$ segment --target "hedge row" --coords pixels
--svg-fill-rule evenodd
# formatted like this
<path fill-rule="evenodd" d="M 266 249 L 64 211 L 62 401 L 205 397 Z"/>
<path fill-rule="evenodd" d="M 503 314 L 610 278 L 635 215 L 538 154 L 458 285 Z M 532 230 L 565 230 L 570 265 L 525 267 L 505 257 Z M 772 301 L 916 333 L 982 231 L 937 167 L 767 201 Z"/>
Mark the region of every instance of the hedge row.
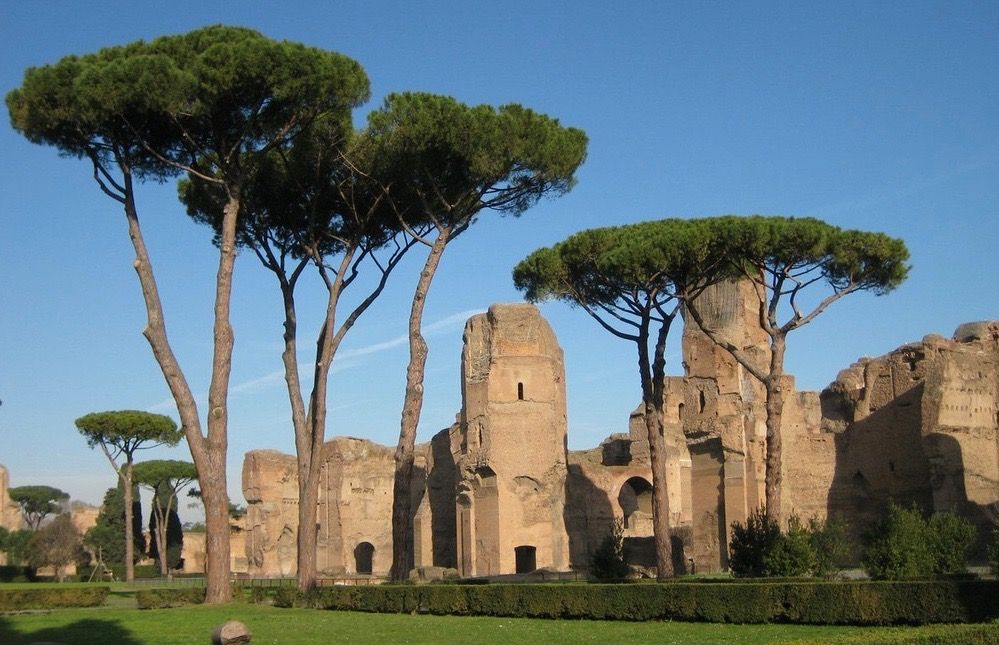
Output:
<path fill-rule="evenodd" d="M 138 609 L 152 609 L 174 607 L 204 603 L 206 594 L 205 588 L 199 587 L 185 588 L 148 589 L 136 591 L 136 598 Z"/>
<path fill-rule="evenodd" d="M 0 567 L 0 582 L 33 582 L 37 580 L 35 569 L 28 567 L 20 566 L 4 565 Z"/>
<path fill-rule="evenodd" d="M 695 583 L 640 585 L 563 584 L 557 585 L 463 585 L 323 587 L 304 594 L 290 588 L 277 591 L 275 605 L 390 613 L 412 612 L 437 614 L 616 620 L 671 620 L 737 623 L 771 623 L 879 625 L 966 622 L 983 622 L 999 618 L 999 581 L 933 581 L 927 582 L 802 582 L 707 585 Z"/>
<path fill-rule="evenodd" d="M 86 587 L 68 587 L 60 588 L 48 587 L 33 589 L 16 589 L 10 590 L 0 589 L 0 611 L 16 611 L 32 609 L 44 609 L 74 607 L 93 607 L 103 605 L 111 589 L 106 586 L 88 586 Z"/>

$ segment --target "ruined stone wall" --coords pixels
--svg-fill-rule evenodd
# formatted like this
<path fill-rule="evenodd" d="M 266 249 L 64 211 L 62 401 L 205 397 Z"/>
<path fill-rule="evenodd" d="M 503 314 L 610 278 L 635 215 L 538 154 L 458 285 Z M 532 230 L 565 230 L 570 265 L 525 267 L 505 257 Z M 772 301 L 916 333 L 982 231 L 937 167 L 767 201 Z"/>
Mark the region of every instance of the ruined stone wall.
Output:
<path fill-rule="evenodd" d="M 552 329 L 532 304 L 493 305 L 487 313 L 472 317 L 466 325 L 462 367 L 463 412 L 460 419 L 459 478 L 456 512 L 458 524 L 458 569 L 467 575 L 488 575 L 517 570 L 517 550 L 530 550 L 536 567 L 567 568 L 570 557 L 564 519 L 566 468 L 566 407 L 563 356 Z"/>
<path fill-rule="evenodd" d="M 297 551 L 298 499 L 296 461 L 294 457 L 272 450 L 259 450 L 246 453 L 242 473 L 242 488 L 247 504 L 245 547 L 249 573 L 257 575 L 290 576 L 297 572 Z"/>
<path fill-rule="evenodd" d="M 828 501 L 829 514 L 841 514 L 861 527 L 881 513 L 890 498 L 904 504 L 915 503 L 928 511 L 948 511 L 963 514 L 983 531 L 996 524 L 999 503 L 999 322 L 961 326 L 951 341 L 934 334 L 879 358 L 862 360 L 840 373 L 836 381 L 822 393 L 823 428 L 834 434 L 836 445 L 836 466 Z"/>
<path fill-rule="evenodd" d="M 536 308 L 529 305 L 495 305 L 466 324 L 462 369 L 463 407 L 454 425 L 417 447 L 413 504 L 413 566 L 455 567 L 466 576 L 512 574 L 529 561 L 518 561 L 517 547 L 531 549 L 533 567 L 585 569 L 615 520 L 623 521 L 630 562 L 643 567 L 655 565 L 651 537 L 651 477 L 646 429 L 639 409 L 630 416 L 627 433 L 614 434 L 593 450 L 566 452 L 565 372 L 557 339 Z M 806 519 L 842 516 L 858 535 L 880 515 L 890 499 L 963 514 L 985 530 L 999 521 L 999 322 L 963 325 L 951 340 L 932 335 L 876 359 L 864 359 L 845 369 L 823 393 L 795 391 L 793 376 L 786 376 L 782 427 L 783 511 Z M 702 572 L 726 568 L 732 522 L 741 522 L 764 501 L 765 401 L 763 386 L 694 326 L 687 324 L 682 339 L 685 376 L 667 378 L 664 415 L 669 466 L 667 476 L 678 569 Z M 392 449 L 359 439 L 339 438 L 326 443 L 319 504 L 319 569 L 328 575 L 358 572 L 358 547 L 367 545 L 373 574 L 386 574 L 391 560 Z M 250 573 L 268 575 L 294 574 L 297 497 L 294 457 L 266 450 L 247 454 L 243 475 L 248 508 L 245 552 Z M 765 365 L 768 361 L 767 337 L 759 326 L 759 300 L 749 284 L 722 284 L 703 293 L 700 310 L 710 324 Z"/>
<path fill-rule="evenodd" d="M 16 530 L 24 527 L 23 519 L 18 506 L 9 498 L 9 477 L 7 469 L 2 465 L 0 465 L 0 527 L 10 530 Z"/>

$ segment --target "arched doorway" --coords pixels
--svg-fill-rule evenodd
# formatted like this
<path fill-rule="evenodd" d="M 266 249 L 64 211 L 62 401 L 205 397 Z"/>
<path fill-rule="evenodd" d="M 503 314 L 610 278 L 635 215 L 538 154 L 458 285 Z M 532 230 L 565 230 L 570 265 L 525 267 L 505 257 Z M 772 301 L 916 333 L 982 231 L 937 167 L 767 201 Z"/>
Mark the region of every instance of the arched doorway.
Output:
<path fill-rule="evenodd" d="M 636 476 L 628 479 L 622 486 L 618 496 L 618 502 L 622 512 L 624 529 L 637 529 L 648 524 L 651 528 L 652 506 L 652 484 L 642 477 Z"/>
<path fill-rule="evenodd" d="M 375 548 L 370 542 L 361 542 L 354 548 L 355 568 L 356 574 L 372 574 L 373 570 L 373 557 Z"/>
<path fill-rule="evenodd" d="M 524 545 L 515 547 L 515 561 L 516 573 L 528 573 L 537 569 L 536 562 L 536 547 L 531 545 Z"/>

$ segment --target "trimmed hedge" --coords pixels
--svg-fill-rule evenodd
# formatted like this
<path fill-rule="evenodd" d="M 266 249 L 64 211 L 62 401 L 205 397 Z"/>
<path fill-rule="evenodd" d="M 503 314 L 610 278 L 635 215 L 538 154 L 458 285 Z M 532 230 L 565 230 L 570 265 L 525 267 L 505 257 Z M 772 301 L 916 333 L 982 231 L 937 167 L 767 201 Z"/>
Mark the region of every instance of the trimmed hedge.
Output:
<path fill-rule="evenodd" d="M 392 585 L 325 587 L 303 594 L 293 589 L 280 589 L 275 597 L 275 605 L 388 613 L 418 613 L 515 617 L 617 620 L 669 620 L 744 623 L 785 622 L 789 623 L 873 625 L 983 622 L 999 618 L 999 581 L 929 581 L 925 582 L 811 582 L 707 584 L 681 583 L 629 585 L 577 584 L 543 585 Z"/>
<path fill-rule="evenodd" d="M 205 602 L 206 590 L 202 587 L 191 587 L 189 588 L 173 588 L 140 590 L 136 592 L 136 601 L 139 609 L 151 609 L 176 607 L 194 604 L 201 604 Z"/>
<path fill-rule="evenodd" d="M 32 609 L 44 609 L 74 607 L 94 607 L 103 605 L 110 591 L 108 586 L 88 586 L 57 588 L 49 587 L 34 589 L 14 589 L 10 590 L 0 589 L 0 611 L 16 611 Z"/>

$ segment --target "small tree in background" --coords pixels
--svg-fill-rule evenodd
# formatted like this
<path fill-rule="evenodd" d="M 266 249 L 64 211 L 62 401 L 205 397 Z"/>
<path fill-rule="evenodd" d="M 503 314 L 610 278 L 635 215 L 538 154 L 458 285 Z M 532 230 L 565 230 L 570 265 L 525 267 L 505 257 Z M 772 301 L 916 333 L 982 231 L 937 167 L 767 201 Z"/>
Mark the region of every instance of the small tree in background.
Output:
<path fill-rule="evenodd" d="M 166 548 L 166 562 L 168 571 L 177 569 L 181 565 L 184 538 L 182 525 L 176 508 L 172 505 L 166 516 L 165 544 Z M 158 537 L 160 520 L 160 508 L 165 508 L 168 503 L 164 500 L 154 500 L 149 516 L 149 533 L 155 538 L 150 540 L 148 554 L 153 560 L 160 561 L 160 542 Z"/>
<path fill-rule="evenodd" d="M 623 580 L 629 575 L 629 568 L 624 557 L 623 526 L 621 520 L 614 520 L 611 526 L 611 530 L 591 556 L 590 575 L 599 580 Z"/>
<path fill-rule="evenodd" d="M 926 524 L 919 509 L 914 505 L 908 509 L 891 502 L 886 516 L 865 536 L 865 547 L 862 559 L 863 567 L 870 577 L 876 579 L 896 579 L 931 575 L 934 568 L 935 559 Z"/>
<path fill-rule="evenodd" d="M 823 521 L 813 517 L 809 521 L 808 527 L 809 539 L 815 555 L 814 574 L 819 577 L 831 578 L 836 571 L 849 557 L 852 551 L 852 547 L 846 523 L 838 518 L 829 518 Z"/>
<path fill-rule="evenodd" d="M 12 566 L 22 566 L 27 563 L 28 555 L 28 546 L 34 533 L 30 530 L 26 529 L 21 529 L 10 531 L 0 526 L 0 551 L 6 553 L 8 564 Z"/>
<path fill-rule="evenodd" d="M 125 534 L 126 514 L 121 480 L 118 486 L 107 490 L 95 524 L 84 534 L 84 544 L 107 563 L 119 563 L 126 557 Z M 132 562 L 137 562 L 145 551 L 146 547 L 144 534 L 142 530 L 141 504 L 138 494 L 133 490 L 132 518 Z"/>
<path fill-rule="evenodd" d="M 977 536 L 974 526 L 966 519 L 952 513 L 943 512 L 932 515 L 927 523 L 927 535 L 934 558 L 933 573 L 940 575 L 951 575 L 965 573 L 967 569 L 967 554 Z"/>
<path fill-rule="evenodd" d="M 153 512 L 155 516 L 155 533 L 151 536 L 155 542 L 162 575 L 170 577 L 170 570 L 168 560 L 169 543 L 167 534 L 170 526 L 169 515 L 175 507 L 178 494 L 185 487 L 197 480 L 197 472 L 193 463 L 175 460 L 153 460 L 135 464 L 134 473 L 136 482 L 153 493 Z M 179 518 L 177 524 L 179 529 Z"/>
<path fill-rule="evenodd" d="M 126 581 L 132 582 L 134 578 L 134 567 L 133 478 L 132 474 L 135 453 L 140 450 L 166 445 L 176 446 L 184 434 L 168 416 L 133 410 L 92 413 L 78 418 L 74 423 L 92 449 L 99 446 L 121 481 L 124 494 L 124 553 L 113 561 L 125 561 Z"/>
<path fill-rule="evenodd" d="M 45 485 L 31 485 L 16 487 L 8 489 L 9 496 L 20 508 L 25 522 L 32 531 L 37 531 L 45 517 L 61 510 L 63 504 L 71 497 L 66 493 L 56 488 Z"/>
<path fill-rule="evenodd" d="M 781 537 L 780 527 L 776 520 L 767 516 L 763 508 L 758 508 L 748 515 L 745 526 L 739 522 L 732 523 L 732 536 L 729 548 L 729 567 L 735 577 L 761 577 L 767 575 L 767 557 L 775 548 Z"/>
<path fill-rule="evenodd" d="M 32 537 L 28 546 L 28 559 L 32 567 L 52 566 L 56 570 L 56 574 L 60 582 L 65 581 L 65 569 L 74 562 L 84 564 L 89 560 L 89 556 L 83 548 L 81 536 L 69 514 L 61 514 L 45 526 L 37 530 Z"/>
<path fill-rule="evenodd" d="M 765 575 L 773 577 L 793 577 L 804 576 L 814 571 L 816 563 L 816 556 L 809 531 L 796 515 L 791 515 L 788 519 L 787 531 L 783 532 L 770 551 L 764 554 L 763 561 Z"/>

